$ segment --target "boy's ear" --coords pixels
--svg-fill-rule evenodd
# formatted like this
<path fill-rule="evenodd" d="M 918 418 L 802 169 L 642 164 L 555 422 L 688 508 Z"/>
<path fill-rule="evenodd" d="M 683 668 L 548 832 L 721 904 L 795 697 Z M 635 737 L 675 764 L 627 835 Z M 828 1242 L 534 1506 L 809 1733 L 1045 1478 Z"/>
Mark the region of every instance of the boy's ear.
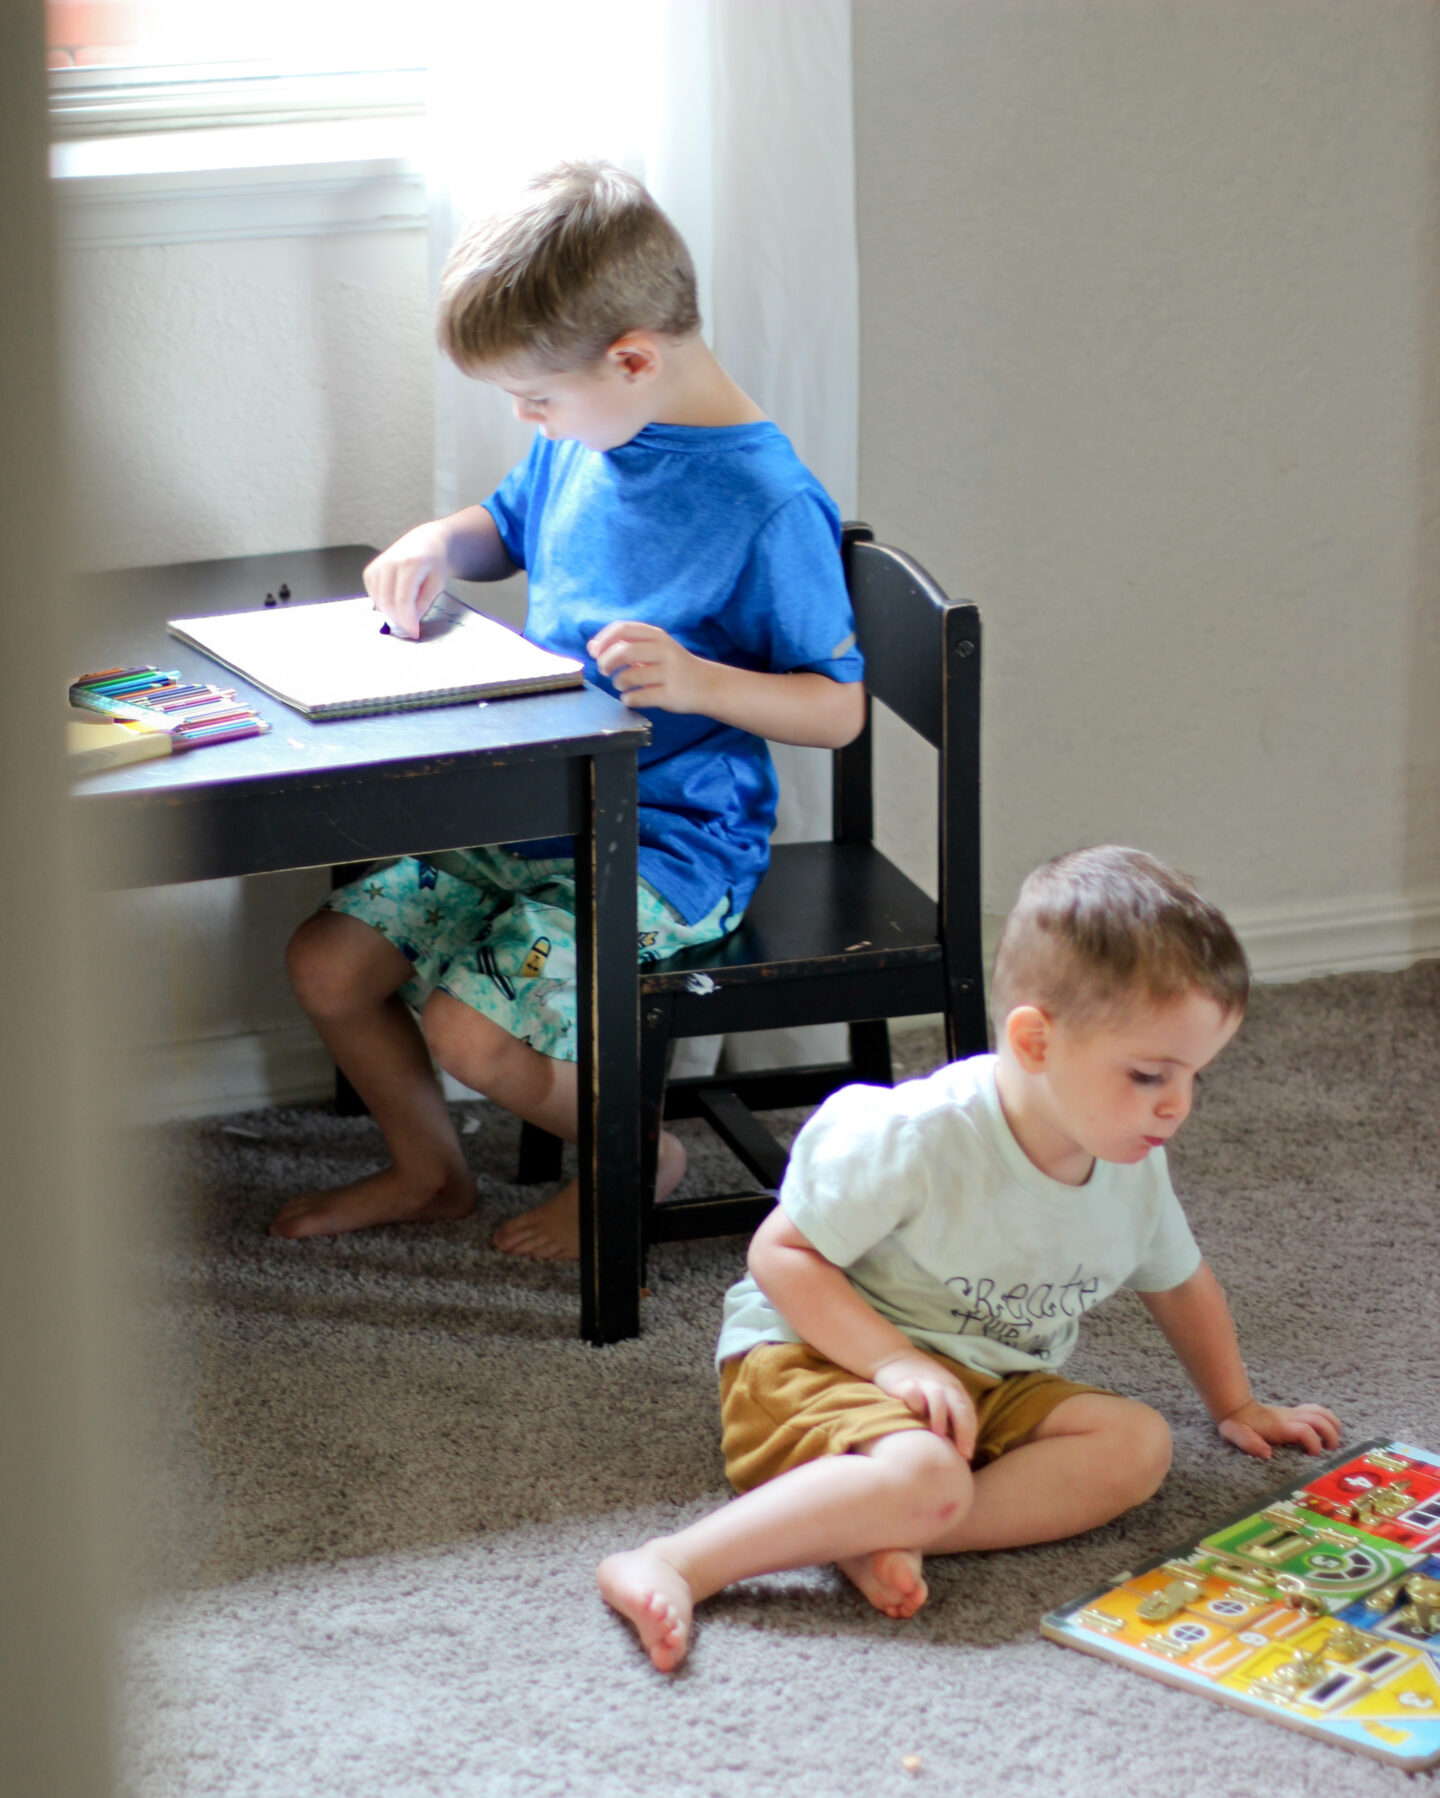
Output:
<path fill-rule="evenodd" d="M 1004 1034 L 1009 1051 L 1024 1071 L 1033 1074 L 1042 1072 L 1047 1065 L 1052 1033 L 1051 1021 L 1042 1010 L 1032 1005 L 1022 1005 L 1011 1010 L 1004 1021 Z"/>
<path fill-rule="evenodd" d="M 653 379 L 660 373 L 663 359 L 660 345 L 652 333 L 644 331 L 632 331 L 617 339 L 606 352 L 606 360 L 616 367 L 631 381 L 643 381 Z"/>

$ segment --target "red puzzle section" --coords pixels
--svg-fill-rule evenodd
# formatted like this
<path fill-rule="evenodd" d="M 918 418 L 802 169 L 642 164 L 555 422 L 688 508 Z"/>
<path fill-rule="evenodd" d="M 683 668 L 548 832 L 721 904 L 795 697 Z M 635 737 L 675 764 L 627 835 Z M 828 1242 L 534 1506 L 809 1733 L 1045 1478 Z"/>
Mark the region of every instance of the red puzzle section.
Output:
<path fill-rule="evenodd" d="M 1411 1551 L 1440 1543 L 1440 1469 L 1417 1461 L 1391 1448 L 1372 1449 L 1306 1485 L 1296 1496 L 1297 1502 L 1323 1518 L 1341 1520 Z"/>

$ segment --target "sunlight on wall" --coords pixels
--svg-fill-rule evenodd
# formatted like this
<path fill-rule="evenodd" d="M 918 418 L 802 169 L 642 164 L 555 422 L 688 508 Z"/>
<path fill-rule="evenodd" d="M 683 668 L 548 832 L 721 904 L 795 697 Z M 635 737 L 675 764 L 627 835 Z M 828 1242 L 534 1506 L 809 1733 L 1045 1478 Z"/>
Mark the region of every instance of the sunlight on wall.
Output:
<path fill-rule="evenodd" d="M 531 174 L 564 158 L 607 157 L 643 177 L 659 111 L 663 8 L 659 0 L 598 5 L 592 0 L 552 0 L 541 6 L 468 5 L 462 0 L 438 0 L 432 22 L 433 40 L 444 52 L 431 58 L 433 131 L 431 166 L 449 171 L 450 193 L 459 214 L 492 210 Z M 544 38 L 554 46 L 554 56 L 535 60 L 537 15 L 544 15 Z"/>

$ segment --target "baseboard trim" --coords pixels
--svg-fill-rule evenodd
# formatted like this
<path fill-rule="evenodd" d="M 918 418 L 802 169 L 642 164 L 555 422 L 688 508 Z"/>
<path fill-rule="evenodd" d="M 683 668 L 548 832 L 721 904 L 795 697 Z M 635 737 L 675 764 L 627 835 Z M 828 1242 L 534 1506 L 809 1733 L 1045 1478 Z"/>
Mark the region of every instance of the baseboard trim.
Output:
<path fill-rule="evenodd" d="M 1440 892 L 1406 898 L 1385 897 L 1340 901 L 1298 902 L 1228 914 L 1245 950 L 1256 981 L 1269 984 L 1359 971 L 1398 971 L 1421 960 L 1440 956 Z M 1004 917 L 987 913 L 982 923 L 986 969 L 992 967 Z"/>
<path fill-rule="evenodd" d="M 1248 954 L 1255 979 L 1268 983 L 1283 983 L 1307 978 L 1361 971 L 1398 971 L 1418 961 L 1440 956 L 1440 894 L 1430 893 L 1409 898 L 1383 897 L 1345 901 L 1301 902 L 1232 914 L 1232 922 Z"/>
<path fill-rule="evenodd" d="M 301 1024 L 263 1032 L 209 1037 L 180 1043 L 146 1046 L 135 1059 L 137 1082 L 130 1109 L 145 1123 L 242 1112 L 269 1106 L 314 1101 L 334 1092 L 334 1069 L 311 1027 Z"/>
<path fill-rule="evenodd" d="M 139 1084 L 128 1110 L 145 1123 L 246 1112 L 272 1106 L 324 1101 L 334 1096 L 335 1066 L 308 1024 L 299 1024 L 264 1032 L 211 1037 L 180 1044 L 146 1046 L 135 1057 Z M 447 1100 L 468 1101 L 477 1096 L 448 1075 L 440 1075 Z"/>
<path fill-rule="evenodd" d="M 333 1090 L 333 1067 L 309 1025 L 297 1024 L 261 1033 L 235 1034 L 142 1049 L 135 1060 L 140 1082 L 132 1110 L 146 1122 L 243 1112 L 268 1106 L 325 1100 Z M 1440 893 L 1408 901 L 1395 899 L 1286 905 L 1233 914 L 1232 920 L 1248 954 L 1256 981 L 1276 983 L 1357 971 L 1396 971 L 1424 959 L 1440 956 Z M 991 965 L 1002 919 L 988 914 L 984 921 L 986 965 Z M 459 1101 L 474 1095 L 446 1077 L 447 1097 Z M 898 1028 L 917 1028 L 940 1021 L 937 1016 L 904 1021 Z"/>

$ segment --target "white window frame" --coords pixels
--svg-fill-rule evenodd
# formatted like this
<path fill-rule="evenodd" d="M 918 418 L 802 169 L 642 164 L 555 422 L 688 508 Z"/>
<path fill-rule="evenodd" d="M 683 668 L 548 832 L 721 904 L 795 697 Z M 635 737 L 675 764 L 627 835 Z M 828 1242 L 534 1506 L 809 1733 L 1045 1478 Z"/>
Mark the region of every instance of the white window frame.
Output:
<path fill-rule="evenodd" d="M 413 117 L 424 113 L 424 68 L 283 70 L 270 63 L 190 67 L 157 65 L 50 70 L 50 111 L 53 137 L 62 140 L 133 133 L 332 122 L 368 118 Z"/>
<path fill-rule="evenodd" d="M 424 228 L 428 218 L 422 154 L 426 74 L 420 69 L 285 72 L 259 64 L 198 68 L 82 68 L 51 71 L 52 153 L 61 242 L 71 249 Z"/>

